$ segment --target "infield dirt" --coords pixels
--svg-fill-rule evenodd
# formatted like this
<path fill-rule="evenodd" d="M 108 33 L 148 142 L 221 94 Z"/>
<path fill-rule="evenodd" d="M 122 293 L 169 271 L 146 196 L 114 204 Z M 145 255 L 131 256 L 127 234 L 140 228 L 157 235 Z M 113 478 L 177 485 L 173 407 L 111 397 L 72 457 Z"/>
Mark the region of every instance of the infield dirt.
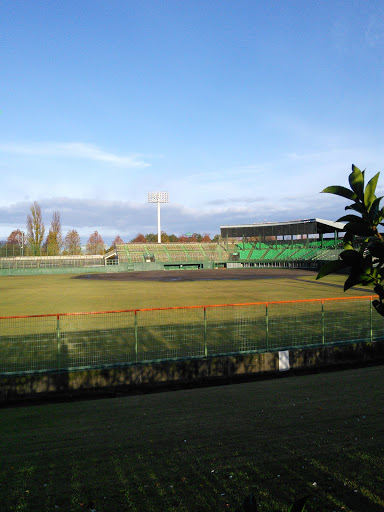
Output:
<path fill-rule="evenodd" d="M 159 281 L 163 282 L 178 281 L 195 281 L 226 280 L 244 280 L 267 279 L 275 279 L 288 278 L 292 279 L 311 276 L 316 277 L 316 272 L 298 269 L 262 268 L 253 268 L 245 269 L 214 269 L 159 271 L 127 272 L 98 274 L 90 274 L 78 275 L 73 278 L 78 279 L 92 279 L 122 281 Z"/>

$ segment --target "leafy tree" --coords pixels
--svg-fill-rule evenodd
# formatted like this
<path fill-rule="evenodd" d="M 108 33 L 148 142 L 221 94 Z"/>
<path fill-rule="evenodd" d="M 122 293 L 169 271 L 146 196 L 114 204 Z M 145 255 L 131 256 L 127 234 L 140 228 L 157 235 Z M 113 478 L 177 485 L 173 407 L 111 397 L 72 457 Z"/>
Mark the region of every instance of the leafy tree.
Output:
<path fill-rule="evenodd" d="M 151 243 L 157 243 L 158 239 L 157 234 L 152 234 L 152 233 L 150 234 L 146 234 L 145 236 L 146 242 Z"/>
<path fill-rule="evenodd" d="M 179 241 L 179 239 L 176 235 L 172 234 L 170 235 L 169 236 L 169 241 L 170 243 L 174 243 Z"/>
<path fill-rule="evenodd" d="M 47 236 L 45 244 L 47 255 L 59 255 L 63 244 L 62 237 L 61 227 L 60 212 L 54 211 L 49 232 Z"/>
<path fill-rule="evenodd" d="M 382 284 L 384 280 L 384 238 L 377 228 L 384 225 L 384 208 L 380 208 L 381 197 L 376 197 L 375 192 L 380 172 L 376 174 L 365 186 L 364 182 L 365 172 L 353 165 L 349 179 L 350 189 L 342 186 L 331 186 L 326 188 L 321 192 L 334 194 L 353 201 L 351 205 L 346 206 L 345 210 L 352 210 L 357 213 L 342 216 L 338 221 L 345 222 L 345 235 L 343 240 L 344 250 L 340 255 L 339 260 L 328 262 L 319 271 L 317 279 L 329 274 L 340 271 L 345 271 L 349 274 L 344 285 L 344 291 L 356 285 L 372 286 L 379 297 L 379 300 L 374 300 L 372 304 L 380 314 L 384 316 L 384 289 Z"/>
<path fill-rule="evenodd" d="M 88 240 L 87 245 L 87 254 L 91 254 L 93 255 L 100 254 L 104 254 L 105 250 L 104 245 L 105 245 L 103 240 L 101 236 L 98 232 L 99 231 L 95 231 L 95 232 L 91 234 Z"/>
<path fill-rule="evenodd" d="M 217 234 L 213 237 L 212 241 L 214 242 L 218 242 L 220 240 L 220 236 L 221 235 Z"/>
<path fill-rule="evenodd" d="M 41 255 L 41 246 L 44 238 L 45 228 L 43 223 L 41 209 L 39 204 L 35 201 L 30 208 L 30 213 L 27 217 L 27 240 L 30 247 L 31 253 L 34 255 Z"/>
<path fill-rule="evenodd" d="M 143 234 L 139 233 L 135 238 L 131 240 L 131 242 L 136 243 L 146 243 L 147 241 L 147 237 L 151 235 L 148 235 L 144 236 Z M 155 236 L 154 234 L 153 236 Z"/>
<path fill-rule="evenodd" d="M 204 233 L 204 237 L 203 235 L 201 242 L 203 243 L 207 243 L 211 242 L 211 239 L 209 235 L 210 234 Z"/>
<path fill-rule="evenodd" d="M 121 235 L 117 235 L 112 243 L 112 246 L 115 246 L 117 244 L 122 244 L 124 243 L 121 237 L 119 236 Z"/>
<path fill-rule="evenodd" d="M 22 245 L 24 240 L 24 236 L 23 232 L 19 229 L 15 229 L 17 230 L 13 230 L 7 239 L 7 244 L 20 246 Z"/>
<path fill-rule="evenodd" d="M 69 231 L 68 232 L 64 240 L 64 244 L 65 252 L 72 255 L 77 255 L 81 254 L 81 240 L 78 232 L 74 229 Z"/>
<path fill-rule="evenodd" d="M 111 245 L 107 250 L 106 252 L 108 252 L 114 250 L 115 250 L 116 244 L 125 244 L 120 236 L 121 235 L 117 235 L 113 241 Z"/>
<path fill-rule="evenodd" d="M 169 237 L 166 232 L 162 231 L 161 234 L 161 243 L 169 243 L 170 241 Z"/>
<path fill-rule="evenodd" d="M 25 238 L 24 233 L 19 229 L 17 229 L 12 231 L 10 235 L 8 236 L 7 241 L 1 242 L 2 247 L 1 256 L 16 256 L 23 255 L 24 249 Z"/>
<path fill-rule="evenodd" d="M 183 235 L 182 234 L 179 238 L 179 242 L 185 243 L 190 241 L 190 240 L 187 236 Z"/>

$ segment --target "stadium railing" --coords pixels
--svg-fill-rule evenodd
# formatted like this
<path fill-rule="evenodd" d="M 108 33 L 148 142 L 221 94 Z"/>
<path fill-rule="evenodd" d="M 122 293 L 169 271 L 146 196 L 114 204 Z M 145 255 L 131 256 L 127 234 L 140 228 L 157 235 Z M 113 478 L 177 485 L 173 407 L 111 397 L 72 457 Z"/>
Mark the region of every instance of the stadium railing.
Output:
<path fill-rule="evenodd" d="M 180 307 L 45 315 L 0 317 L 0 374 L 15 374 L 96 368 L 177 359 L 198 358 L 216 355 L 251 353 L 347 343 L 370 342 L 384 339 L 384 326 L 381 317 L 372 311 L 372 296 L 360 296 L 356 297 L 290 301 Z"/>

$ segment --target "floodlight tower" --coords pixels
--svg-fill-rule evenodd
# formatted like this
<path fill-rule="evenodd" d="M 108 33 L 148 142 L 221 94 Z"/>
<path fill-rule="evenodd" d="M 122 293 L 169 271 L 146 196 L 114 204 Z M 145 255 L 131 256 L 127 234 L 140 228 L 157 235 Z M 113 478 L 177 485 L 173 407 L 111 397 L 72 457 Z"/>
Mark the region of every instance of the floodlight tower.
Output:
<path fill-rule="evenodd" d="M 158 242 L 160 245 L 161 241 L 161 237 L 160 218 L 160 203 L 169 203 L 169 196 L 168 192 L 148 192 L 148 203 L 157 203 L 157 210 L 158 232 Z"/>

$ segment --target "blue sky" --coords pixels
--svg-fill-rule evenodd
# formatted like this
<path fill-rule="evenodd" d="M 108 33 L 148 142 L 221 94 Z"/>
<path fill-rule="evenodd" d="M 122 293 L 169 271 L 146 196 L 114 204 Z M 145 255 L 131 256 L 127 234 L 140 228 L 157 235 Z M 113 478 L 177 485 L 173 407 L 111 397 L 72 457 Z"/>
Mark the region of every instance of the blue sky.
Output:
<path fill-rule="evenodd" d="M 147 204 L 147 191 L 169 191 L 170 203 L 162 208 L 162 229 L 179 235 L 186 232 L 219 233 L 219 225 L 316 217 L 334 220 L 343 214 L 345 202 L 319 192 L 330 184 L 346 184 L 352 162 L 371 176 L 384 168 L 384 4 L 382 0 L 347 1 L 145 0 L 72 1 L 2 0 L 0 7 L 0 178 L 0 239 L 5 239 L 14 228 L 24 229 L 31 202 L 39 201 L 47 229 L 55 209 L 60 213 L 64 233 L 75 227 L 85 242 L 96 228 L 108 243 L 118 234 L 127 242 L 138 233 L 156 232 L 156 205 Z M 380 186 L 384 191 L 384 174 Z"/>

